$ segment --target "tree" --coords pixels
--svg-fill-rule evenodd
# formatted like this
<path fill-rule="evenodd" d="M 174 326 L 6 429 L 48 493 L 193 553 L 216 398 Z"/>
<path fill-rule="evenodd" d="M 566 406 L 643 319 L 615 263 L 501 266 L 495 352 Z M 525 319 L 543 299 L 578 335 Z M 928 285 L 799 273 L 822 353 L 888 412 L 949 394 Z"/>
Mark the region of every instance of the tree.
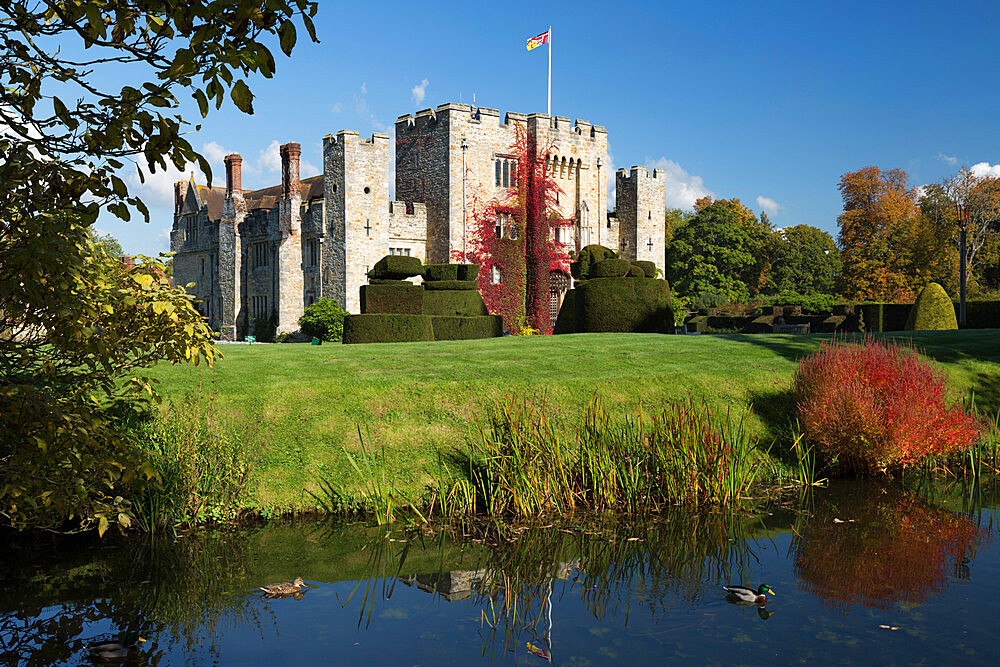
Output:
<path fill-rule="evenodd" d="M 906 172 L 900 169 L 882 170 L 876 167 L 865 168 L 842 175 L 839 186 L 843 200 L 843 213 L 837 218 L 840 229 L 839 241 L 842 251 L 843 266 L 838 290 L 851 299 L 887 301 L 912 298 L 914 282 L 906 272 L 905 252 L 907 235 L 902 233 L 918 215 L 915 190 L 911 188 Z"/>
<path fill-rule="evenodd" d="M 214 361 L 211 333 L 185 293 L 168 286 L 161 263 L 140 257 L 133 269 L 95 249 L 89 230 L 102 208 L 127 221 L 132 206 L 148 220 L 148 210 L 139 198 L 129 194 L 119 171 L 133 160 L 150 174 L 171 164 L 181 170 L 194 161 L 211 178 L 210 167 L 184 137 L 191 131 L 178 112 L 181 92 L 192 95 L 203 117 L 229 97 L 243 112 L 252 113 L 253 96 L 244 78 L 254 74 L 272 77 L 276 63 L 264 40 L 274 37 L 287 55 L 296 42 L 296 17 L 315 40 L 312 21 L 317 5 L 307 0 L 194 3 L 177 0 L 96 0 L 81 3 L 58 0 L 13 0 L 0 5 L 0 203 L 0 516 L 9 525 L 62 529 L 68 519 L 83 527 L 96 523 L 102 532 L 113 521 L 126 526 L 132 519 L 125 494 L 143 464 L 114 416 L 117 407 L 143 393 L 155 396 L 154 385 L 140 371 L 158 361 Z M 130 83 L 115 89 L 107 84 L 119 75 Z"/>
<path fill-rule="evenodd" d="M 741 204 L 739 199 L 713 201 L 708 197 L 695 202 L 696 215 L 679 229 L 667 247 L 666 276 L 673 289 L 683 296 L 692 297 L 705 292 L 718 294 L 732 301 L 745 301 L 759 292 L 767 279 L 772 241 L 770 228 L 760 223 L 752 211 Z"/>
<path fill-rule="evenodd" d="M 841 270 L 840 252 L 832 236 L 826 232 L 807 225 L 796 225 L 775 231 L 770 278 L 767 285 L 768 291 L 774 293 L 789 291 L 805 295 L 816 294 L 832 294 L 835 281 Z"/>
<path fill-rule="evenodd" d="M 665 210 L 665 243 L 669 244 L 675 234 L 696 215 L 692 212 L 677 208 L 673 208 Z"/>
<path fill-rule="evenodd" d="M 118 240 L 114 236 L 109 233 L 101 233 L 91 227 L 89 233 L 91 242 L 96 249 L 102 252 L 108 257 L 120 260 L 124 255 L 122 248 Z"/>

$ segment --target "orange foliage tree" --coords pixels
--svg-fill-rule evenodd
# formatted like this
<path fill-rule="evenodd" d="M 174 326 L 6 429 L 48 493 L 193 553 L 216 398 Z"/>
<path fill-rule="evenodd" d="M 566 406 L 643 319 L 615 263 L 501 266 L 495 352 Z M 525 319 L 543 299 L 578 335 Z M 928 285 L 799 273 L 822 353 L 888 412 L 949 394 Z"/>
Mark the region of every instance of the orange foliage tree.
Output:
<path fill-rule="evenodd" d="M 843 212 L 838 218 L 840 244 L 843 250 L 843 268 L 839 283 L 839 292 L 852 299 L 882 301 L 913 300 L 914 281 L 906 269 L 907 241 L 905 232 L 919 215 L 916 190 L 910 186 L 906 172 L 900 169 L 884 170 L 872 166 L 842 175 L 839 186 L 843 201 Z"/>

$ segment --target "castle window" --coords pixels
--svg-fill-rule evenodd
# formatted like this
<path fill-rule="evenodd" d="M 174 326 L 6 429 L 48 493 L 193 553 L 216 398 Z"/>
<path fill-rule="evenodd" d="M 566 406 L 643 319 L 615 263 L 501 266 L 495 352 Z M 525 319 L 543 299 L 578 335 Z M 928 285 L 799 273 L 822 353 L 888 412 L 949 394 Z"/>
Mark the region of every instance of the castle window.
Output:
<path fill-rule="evenodd" d="M 502 284 L 502 272 L 499 266 L 494 265 L 491 270 L 491 284 L 497 285 Z"/>
<path fill-rule="evenodd" d="M 251 318 L 261 319 L 269 316 L 270 314 L 267 308 L 267 303 L 268 299 L 267 296 L 253 296 L 251 303 Z"/>
<path fill-rule="evenodd" d="M 515 159 L 498 157 L 495 160 L 495 183 L 496 187 L 516 187 L 517 176 L 516 178 L 517 164 Z"/>
<path fill-rule="evenodd" d="M 364 194 L 366 194 L 366 195 L 371 193 L 371 191 L 370 187 L 366 186 L 364 189 Z"/>
<path fill-rule="evenodd" d="M 197 220 L 191 217 L 185 218 L 185 240 L 189 242 L 193 242 L 197 240 Z"/>
<path fill-rule="evenodd" d="M 315 303 L 316 299 L 314 292 L 310 290 L 306 296 L 306 307 L 310 306 Z"/>
<path fill-rule="evenodd" d="M 202 256 L 200 265 L 201 267 L 201 276 L 204 276 L 205 272 L 205 260 Z"/>
<path fill-rule="evenodd" d="M 371 223 L 370 225 L 370 220 L 366 218 L 365 220 L 365 224 L 364 228 L 366 232 L 366 233 L 369 237 L 371 236 L 372 228 Z"/>
<path fill-rule="evenodd" d="M 407 256 L 411 256 L 411 248 L 397 248 L 389 247 L 389 255 Z"/>
<path fill-rule="evenodd" d="M 510 187 L 509 170 L 509 163 L 506 159 L 503 162 L 503 187 Z"/>
<path fill-rule="evenodd" d="M 499 188 L 502 186 L 502 161 L 498 159 L 495 162 L 495 186 Z"/>
<path fill-rule="evenodd" d="M 651 211 L 649 211 L 648 214 L 648 219 L 651 220 Z"/>
<path fill-rule="evenodd" d="M 253 265 L 255 268 L 260 267 L 266 267 L 268 264 L 268 248 L 266 242 L 253 244 Z"/>
<path fill-rule="evenodd" d="M 312 239 L 307 242 L 307 259 L 309 267 L 316 267 L 319 263 L 319 239 Z"/>

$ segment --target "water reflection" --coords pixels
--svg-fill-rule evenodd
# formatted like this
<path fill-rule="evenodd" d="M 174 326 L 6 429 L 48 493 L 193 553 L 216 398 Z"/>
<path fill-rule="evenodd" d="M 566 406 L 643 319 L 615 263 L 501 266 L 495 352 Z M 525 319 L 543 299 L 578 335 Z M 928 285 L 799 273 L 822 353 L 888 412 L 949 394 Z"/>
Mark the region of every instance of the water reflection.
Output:
<path fill-rule="evenodd" d="M 921 603 L 944 589 L 950 577 L 968 579 L 970 562 L 983 535 L 978 525 L 965 516 L 934 506 L 896 486 L 854 483 L 840 485 L 836 490 L 817 497 L 813 516 L 801 529 L 793 542 L 795 569 L 801 588 L 821 598 L 832 607 L 847 612 L 853 603 L 881 609 Z"/>
<path fill-rule="evenodd" d="M 311 523 L 275 523 L 234 532 L 191 535 L 177 539 L 79 540 L 0 544 L 0 652 L 0 663 L 33 665 L 90 664 L 85 646 L 99 640 L 143 636 L 135 664 L 364 663 L 419 662 L 441 664 L 534 661 L 609 663 L 614 661 L 662 659 L 730 663 L 829 659 L 829 642 L 835 642 L 838 656 L 864 662 L 867 642 L 877 641 L 887 661 L 941 660 L 956 650 L 967 656 L 992 650 L 992 631 L 967 619 L 1000 616 L 1000 554 L 980 548 L 996 511 L 977 514 L 983 524 L 897 487 L 843 483 L 816 495 L 812 506 L 801 511 L 760 510 L 735 514 L 678 512 L 648 524 L 620 519 L 588 520 L 586 529 L 554 525 L 486 532 L 480 525 L 467 534 Z M 758 585 L 769 583 L 779 594 L 766 608 L 734 606 L 726 602 L 722 584 Z M 301 575 L 311 586 L 302 598 L 267 599 L 258 588 L 263 584 L 291 580 Z M 976 586 L 961 587 L 961 596 L 949 595 L 949 581 L 969 581 L 976 574 Z M 959 489 L 937 497 L 959 506 Z"/>

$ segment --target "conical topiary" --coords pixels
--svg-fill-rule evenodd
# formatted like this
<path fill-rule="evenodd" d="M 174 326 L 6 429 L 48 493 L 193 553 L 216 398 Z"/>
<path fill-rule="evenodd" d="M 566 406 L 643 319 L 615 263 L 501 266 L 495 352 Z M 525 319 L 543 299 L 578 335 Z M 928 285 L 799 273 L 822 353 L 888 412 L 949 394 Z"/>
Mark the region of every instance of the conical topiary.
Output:
<path fill-rule="evenodd" d="M 906 330 L 954 330 L 958 328 L 954 305 L 942 286 L 937 283 L 931 282 L 924 287 L 911 309 L 905 326 Z"/>

